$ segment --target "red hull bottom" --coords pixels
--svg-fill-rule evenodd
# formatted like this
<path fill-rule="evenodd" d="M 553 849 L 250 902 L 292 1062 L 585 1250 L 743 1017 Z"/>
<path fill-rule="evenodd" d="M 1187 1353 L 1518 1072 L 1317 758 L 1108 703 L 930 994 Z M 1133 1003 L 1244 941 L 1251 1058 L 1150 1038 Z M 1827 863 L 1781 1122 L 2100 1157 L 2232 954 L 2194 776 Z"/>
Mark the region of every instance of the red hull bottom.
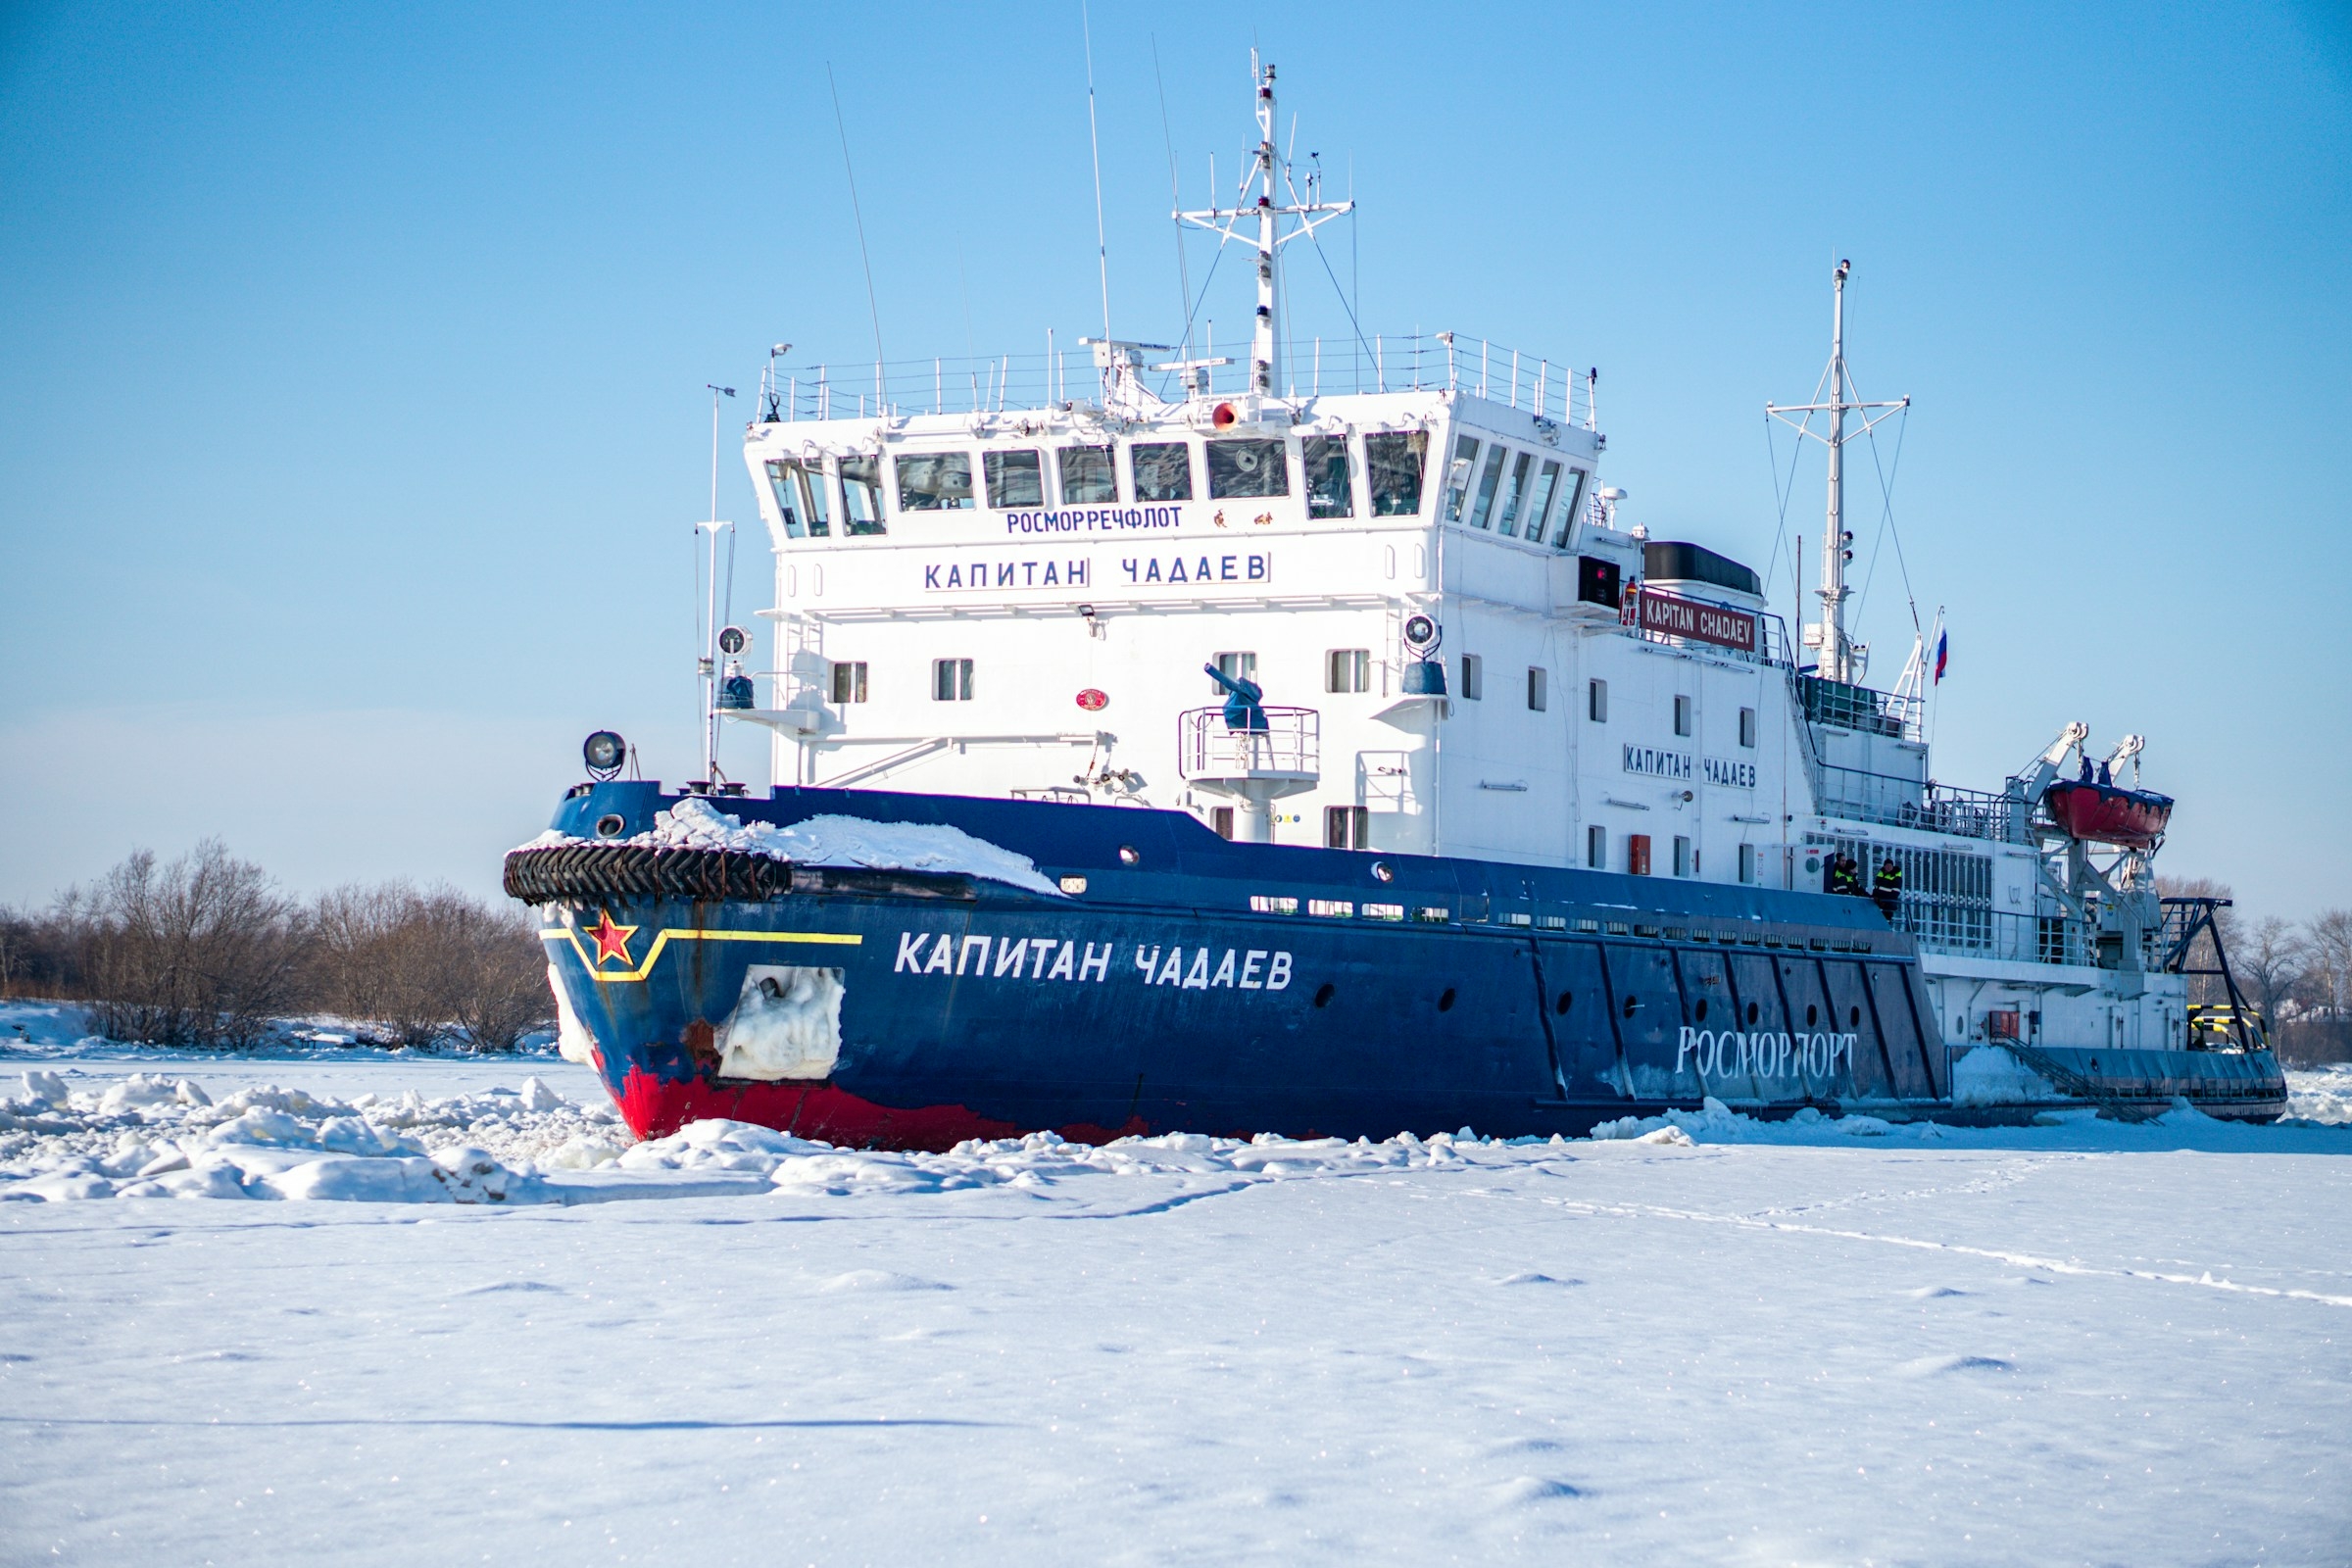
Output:
<path fill-rule="evenodd" d="M 1014 1123 L 984 1116 L 956 1103 L 901 1108 L 884 1105 L 824 1083 L 756 1083 L 717 1085 L 699 1080 L 669 1081 L 632 1067 L 615 1102 L 624 1121 L 640 1139 L 663 1138 L 695 1120 L 727 1119 L 767 1127 L 796 1137 L 847 1147 L 945 1152 L 962 1141 L 1015 1138 L 1022 1132 Z M 1079 1123 L 1056 1130 L 1064 1138 L 1093 1145 L 1151 1132 L 1139 1116 L 1120 1129 Z"/>

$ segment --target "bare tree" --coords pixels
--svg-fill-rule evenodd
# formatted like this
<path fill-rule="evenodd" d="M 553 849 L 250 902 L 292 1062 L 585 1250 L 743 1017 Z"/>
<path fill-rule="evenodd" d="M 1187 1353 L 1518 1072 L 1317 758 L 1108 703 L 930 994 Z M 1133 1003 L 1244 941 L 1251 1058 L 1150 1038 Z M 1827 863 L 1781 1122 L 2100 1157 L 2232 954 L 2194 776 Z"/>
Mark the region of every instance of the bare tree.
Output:
<path fill-rule="evenodd" d="M 554 1008 L 543 947 L 531 917 L 521 909 L 491 907 L 467 901 L 466 916 L 460 929 L 464 943 L 464 984 L 456 998 L 456 1016 L 473 1051 L 513 1051 L 523 1035 L 553 1022 Z"/>
<path fill-rule="evenodd" d="M 164 1044 L 241 1045 L 261 1039 L 270 1019 L 293 999 L 304 935 L 297 911 L 256 864 L 233 858 L 219 840 L 208 840 L 160 869 L 151 851 L 136 851 L 89 890 L 61 900 L 61 915 L 81 931 L 84 975 L 95 999 L 94 1023 L 114 1038 Z"/>
<path fill-rule="evenodd" d="M 2230 947 L 2230 961 L 2243 989 L 2271 1027 L 2278 1026 L 2305 972 L 2309 944 L 2290 923 L 2275 915 L 2256 920 Z"/>
<path fill-rule="evenodd" d="M 2313 1004 L 2332 1025 L 2342 1026 L 2352 1015 L 2352 907 L 2323 910 L 2308 921 L 2309 972 Z"/>

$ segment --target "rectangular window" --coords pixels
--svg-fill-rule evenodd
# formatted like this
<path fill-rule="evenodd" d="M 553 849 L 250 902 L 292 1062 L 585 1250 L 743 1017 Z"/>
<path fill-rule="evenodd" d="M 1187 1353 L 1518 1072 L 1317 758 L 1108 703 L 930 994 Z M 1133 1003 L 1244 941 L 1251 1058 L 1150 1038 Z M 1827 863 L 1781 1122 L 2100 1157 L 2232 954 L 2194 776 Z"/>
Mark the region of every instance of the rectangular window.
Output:
<path fill-rule="evenodd" d="M 1210 824 L 1213 831 L 1223 839 L 1230 840 L 1234 837 L 1235 827 L 1235 808 L 1229 806 L 1210 808 Z"/>
<path fill-rule="evenodd" d="M 1674 734 L 1679 737 L 1690 737 L 1692 732 L 1692 699 L 1686 695 L 1677 695 L 1673 701 L 1673 718 Z"/>
<path fill-rule="evenodd" d="M 1630 874 L 1645 876 L 1650 875 L 1650 837 L 1645 834 L 1630 834 L 1627 838 L 1627 869 Z"/>
<path fill-rule="evenodd" d="M 1368 649 L 1343 650 L 1330 650 L 1327 654 L 1327 692 L 1335 694 L 1364 693 L 1370 689 Z"/>
<path fill-rule="evenodd" d="M 998 510 L 1044 506 L 1041 457 L 1037 450 L 986 451 L 983 461 L 989 507 Z"/>
<path fill-rule="evenodd" d="M 1689 877 L 1693 873 L 1691 840 L 1685 836 L 1675 836 L 1673 840 L 1673 874 L 1677 877 Z"/>
<path fill-rule="evenodd" d="M 933 661 L 933 697 L 936 702 L 971 701 L 973 690 L 973 660 L 967 659 L 942 659 Z"/>
<path fill-rule="evenodd" d="M 1481 529 L 1490 528 L 1492 519 L 1491 515 L 1509 451 L 1498 443 L 1491 447 L 1479 481 L 1477 497 L 1469 519 L 1471 526 Z"/>
<path fill-rule="evenodd" d="M 1118 497 L 1112 448 L 1105 445 L 1061 448 L 1057 454 L 1062 504 L 1066 506 L 1116 504 Z"/>
<path fill-rule="evenodd" d="M 832 701 L 837 705 L 861 704 L 867 702 L 867 682 L 868 666 L 865 662 L 836 662 L 831 664 L 831 685 Z"/>
<path fill-rule="evenodd" d="M 1541 667 L 1530 667 L 1527 672 L 1527 701 L 1530 710 L 1543 711 L 1547 710 L 1548 695 L 1548 680 L 1547 671 Z"/>
<path fill-rule="evenodd" d="M 1457 437 L 1453 457 L 1449 465 L 1446 485 L 1445 520 L 1457 522 L 1461 519 L 1474 469 L 1474 462 L 1480 443 L 1475 437 L 1464 434 Z"/>
<path fill-rule="evenodd" d="M 1347 850 L 1368 849 L 1368 808 L 1350 806 L 1327 807 L 1325 812 L 1325 844 L 1327 848 Z"/>
<path fill-rule="evenodd" d="M 1483 662 L 1480 656 L 1464 654 L 1460 659 L 1461 694 L 1464 699 L 1470 701 L 1483 701 Z"/>
<path fill-rule="evenodd" d="M 1588 716 L 1591 721 L 1606 723 L 1608 717 L 1608 690 L 1606 680 L 1592 678 L 1588 685 Z"/>
<path fill-rule="evenodd" d="M 1525 496 L 1533 459 L 1532 454 L 1521 454 L 1513 466 L 1496 516 L 1496 530 L 1504 537 L 1517 537 L 1522 500 Z M 1539 538 L 1531 525 L 1531 536 Z"/>
<path fill-rule="evenodd" d="M 770 460 L 765 466 L 787 538 L 825 537 L 829 534 L 829 483 L 821 464 L 808 465 L 792 460 Z"/>
<path fill-rule="evenodd" d="M 1423 480 L 1428 439 L 1425 431 L 1373 433 L 1364 438 L 1372 513 L 1375 516 L 1417 515 L 1421 509 Z"/>
<path fill-rule="evenodd" d="M 1553 544 L 1560 549 L 1569 549 L 1574 539 L 1576 524 L 1584 499 L 1588 476 L 1585 470 L 1570 467 L 1562 503 L 1553 531 Z"/>
<path fill-rule="evenodd" d="M 1206 446 L 1210 499 L 1224 499 L 1288 496 L 1289 488 L 1283 441 L 1277 439 L 1239 438 L 1207 441 Z"/>
<path fill-rule="evenodd" d="M 1589 867 L 1597 870 L 1606 869 L 1607 859 L 1607 829 L 1600 824 L 1588 827 L 1587 840 L 1587 862 Z"/>
<path fill-rule="evenodd" d="M 1540 544 L 1545 540 L 1548 512 L 1557 491 L 1561 466 L 1556 460 L 1544 463 L 1539 474 L 1534 489 L 1527 502 L 1525 536 L 1529 541 Z"/>
<path fill-rule="evenodd" d="M 902 512 L 970 509 L 974 503 L 970 458 L 965 452 L 900 455 L 896 461 L 898 492 Z"/>
<path fill-rule="evenodd" d="M 1308 436 L 1301 443 L 1303 469 L 1310 518 L 1342 518 L 1353 516 L 1352 487 L 1347 437 L 1343 436 Z"/>
<path fill-rule="evenodd" d="M 1215 655 L 1212 662 L 1220 672 L 1232 679 L 1255 683 L 1257 657 L 1254 652 L 1223 652 Z M 1210 685 L 1214 693 L 1221 698 L 1229 695 L 1223 686 L 1212 681 Z"/>
<path fill-rule="evenodd" d="M 1757 744 L 1756 710 L 1750 708 L 1740 708 L 1739 711 L 1739 745 L 1743 748 L 1754 749 Z"/>
<path fill-rule="evenodd" d="M 845 503 L 845 533 L 852 536 L 878 535 L 886 532 L 882 513 L 880 458 L 873 455 L 843 457 L 839 464 Z"/>
<path fill-rule="evenodd" d="M 1130 449 L 1135 495 L 1139 502 L 1190 501 L 1194 494 L 1189 444 L 1182 442 L 1154 443 L 1137 442 Z"/>
<path fill-rule="evenodd" d="M 1740 844 L 1738 851 L 1738 881 L 1743 885 L 1753 885 L 1756 880 L 1756 847 L 1751 844 Z"/>

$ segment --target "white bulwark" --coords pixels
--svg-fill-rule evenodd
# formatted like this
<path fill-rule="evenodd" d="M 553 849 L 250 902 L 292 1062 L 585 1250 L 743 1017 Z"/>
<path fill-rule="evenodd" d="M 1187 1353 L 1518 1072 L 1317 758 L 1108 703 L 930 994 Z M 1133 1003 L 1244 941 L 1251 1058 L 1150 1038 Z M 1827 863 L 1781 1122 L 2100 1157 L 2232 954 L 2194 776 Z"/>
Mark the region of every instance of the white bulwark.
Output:
<path fill-rule="evenodd" d="M 1825 567 L 1824 626 L 1805 628 L 1806 670 L 1752 570 L 1708 549 L 1618 526 L 1588 377 L 1558 361 L 1451 335 L 1286 344 L 1270 308 L 1244 366 L 1202 352 L 1095 339 L 1040 357 L 771 368 L 743 450 L 774 554 L 773 661 L 754 708 L 729 715 L 770 727 L 776 782 L 1179 808 L 1231 837 L 1786 887 L 1822 888 L 1827 856 L 1850 850 L 1866 885 L 1889 858 L 1903 870 L 1899 923 L 1919 940 L 1947 1039 L 2178 1047 L 2184 1031 L 2181 977 L 2155 972 L 2162 922 L 2138 854 L 2102 867 L 2051 839 L 2024 797 L 1932 785 L 1921 732 L 1918 661 L 1892 694 L 1860 685 L 1867 651 L 1844 637 L 1841 579 Z M 1309 200 L 1243 209 L 1261 259 L 1325 212 Z M 1262 689 L 1262 731 L 1225 723 L 1228 691 L 1203 666 Z M 1268 140 L 1260 155 L 1276 202 L 1290 182 Z"/>

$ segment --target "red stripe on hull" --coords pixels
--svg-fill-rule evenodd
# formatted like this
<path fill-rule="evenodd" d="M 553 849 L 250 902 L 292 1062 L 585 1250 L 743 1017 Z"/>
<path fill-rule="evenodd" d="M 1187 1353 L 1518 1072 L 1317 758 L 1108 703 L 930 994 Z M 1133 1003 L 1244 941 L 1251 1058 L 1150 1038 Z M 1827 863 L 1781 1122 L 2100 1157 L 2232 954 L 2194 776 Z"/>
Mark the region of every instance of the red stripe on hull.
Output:
<path fill-rule="evenodd" d="M 852 1147 L 944 1151 L 964 1140 L 1010 1138 L 1023 1131 L 1013 1123 L 983 1116 L 957 1104 L 889 1107 L 827 1084 L 790 1083 L 712 1084 L 702 1080 L 666 1081 L 638 1068 L 631 1068 L 615 1101 L 624 1121 L 642 1139 L 663 1138 L 696 1119 L 728 1119 L 764 1126 L 799 1137 Z"/>

